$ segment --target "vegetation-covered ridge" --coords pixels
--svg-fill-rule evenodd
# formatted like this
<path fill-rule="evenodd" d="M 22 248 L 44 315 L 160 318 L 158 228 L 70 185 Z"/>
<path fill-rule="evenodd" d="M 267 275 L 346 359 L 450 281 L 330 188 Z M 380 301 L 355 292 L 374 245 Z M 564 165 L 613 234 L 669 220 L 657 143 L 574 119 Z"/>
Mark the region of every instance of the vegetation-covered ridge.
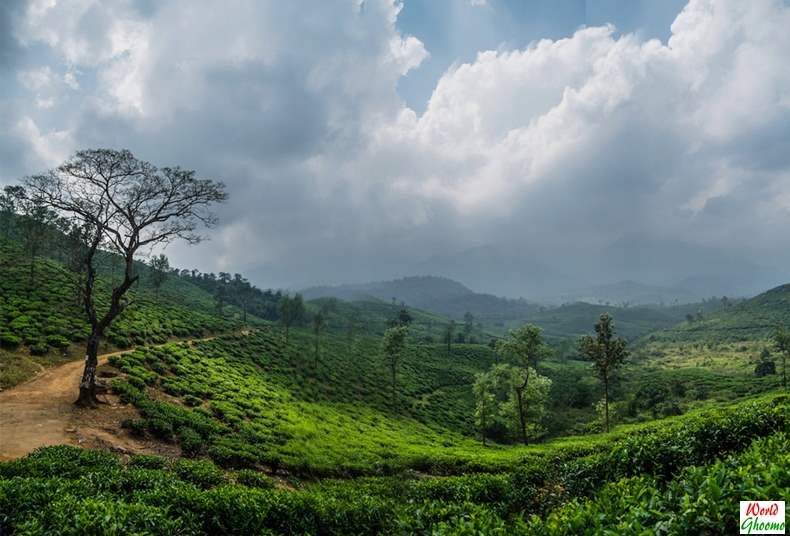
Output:
<path fill-rule="evenodd" d="M 689 316 L 685 321 L 671 328 L 648 335 L 648 340 L 662 342 L 685 342 L 708 343 L 735 342 L 762 340 L 769 338 L 778 327 L 790 325 L 790 283 L 771 289 L 750 299 L 728 305 L 714 312 L 698 317 Z"/>
<path fill-rule="evenodd" d="M 519 449 L 497 445 L 482 449 L 476 439 L 473 420 L 474 403 L 471 385 L 475 374 L 493 364 L 494 357 L 487 348 L 471 345 L 457 346 L 450 361 L 439 346 L 414 346 L 405 354 L 398 384 L 400 395 L 396 406 L 391 399 L 388 369 L 378 350 L 378 338 L 359 336 L 352 343 L 343 338 L 326 337 L 315 369 L 311 336 L 300 330 L 294 333 L 290 347 L 284 344 L 280 332 L 261 330 L 248 335 L 225 336 L 192 345 L 174 343 L 157 349 L 138 349 L 110 361 L 125 375 L 112 383 L 124 399 L 137 405 L 144 418 L 125 424 L 135 432 L 180 442 L 186 454 L 210 457 L 224 466 L 239 467 L 287 468 L 289 472 L 319 476 L 393 473 L 406 467 L 434 473 L 458 473 L 466 471 L 500 471 L 521 458 L 550 453 L 561 456 L 565 449 L 590 451 L 596 445 L 596 436 L 563 439 Z M 644 425 L 620 426 L 618 433 L 625 434 Z"/>
<path fill-rule="evenodd" d="M 41 365 L 48 365 L 80 355 L 84 350 L 72 347 L 77 343 L 84 343 L 90 332 L 83 306 L 79 303 L 75 287 L 77 275 L 57 260 L 41 257 L 36 259 L 37 280 L 34 286 L 29 285 L 28 273 L 29 267 L 16 243 L 0 240 L 0 362 L 0 387 L 5 388 L 25 379 Z M 167 281 L 164 285 L 158 298 L 146 283 L 130 291 L 129 306 L 119 320 L 108 329 L 107 341 L 114 346 L 122 348 L 137 345 L 162 343 L 172 338 L 200 337 L 208 333 L 216 333 L 236 329 L 240 324 L 238 318 L 217 316 L 213 311 L 211 297 L 198 288 L 177 280 Z M 109 269 L 107 275 L 98 279 L 99 306 L 103 306 L 111 277 Z"/>
<path fill-rule="evenodd" d="M 267 534 L 544 534 L 604 534 L 616 527 L 618 533 L 637 534 L 645 527 L 665 526 L 668 535 L 728 531 L 741 493 L 785 497 L 788 489 L 787 435 L 790 401 L 786 395 L 776 395 L 651 425 L 624 437 L 604 436 L 596 443 L 596 452 L 563 459 L 535 458 L 511 464 L 507 473 L 425 478 L 406 475 L 323 482 L 305 485 L 296 490 L 277 489 L 271 479 L 247 470 L 222 471 L 209 461 L 171 460 L 137 455 L 124 463 L 110 453 L 66 447 L 43 448 L 23 459 L 0 464 L 0 531 L 24 534 Z"/>

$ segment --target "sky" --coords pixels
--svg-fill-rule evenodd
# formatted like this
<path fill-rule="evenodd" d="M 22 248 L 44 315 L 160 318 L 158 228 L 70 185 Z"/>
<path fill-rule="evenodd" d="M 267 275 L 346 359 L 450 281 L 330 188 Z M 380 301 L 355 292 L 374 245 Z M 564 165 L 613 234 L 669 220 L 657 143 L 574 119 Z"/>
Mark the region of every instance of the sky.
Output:
<path fill-rule="evenodd" d="M 57 166 L 78 148 L 123 147 L 158 166 L 179 165 L 226 183 L 231 198 L 216 211 L 221 221 L 201 245 L 172 244 L 166 252 L 175 266 L 242 273 L 261 287 L 289 288 L 427 274 L 452 276 L 477 290 L 515 296 L 542 297 L 580 287 L 630 280 L 672 286 L 718 282 L 710 289 L 744 294 L 790 280 L 790 7 L 788 0 L 403 0 L 322 0 L 294 2 L 235 0 L 219 3 L 184 0 L 5 0 L 0 6 L 0 185 Z"/>

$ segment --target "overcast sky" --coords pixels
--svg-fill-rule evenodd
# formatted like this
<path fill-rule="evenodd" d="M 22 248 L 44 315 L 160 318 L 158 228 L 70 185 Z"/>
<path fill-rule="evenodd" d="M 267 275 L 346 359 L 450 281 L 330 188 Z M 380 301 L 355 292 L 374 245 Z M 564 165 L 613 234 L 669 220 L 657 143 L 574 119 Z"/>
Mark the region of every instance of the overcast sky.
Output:
<path fill-rule="evenodd" d="M 693 276 L 739 277 L 757 273 L 765 285 L 788 275 L 790 253 L 790 4 L 787 0 L 626 0 L 335 0 L 195 2 L 191 0 L 3 0 L 0 11 L 0 184 L 58 165 L 77 148 L 122 147 L 155 164 L 185 166 L 228 184 L 230 201 L 218 210 L 222 222 L 203 245 L 169 247 L 172 264 L 209 271 L 241 271 L 260 286 L 298 288 L 315 283 L 364 281 L 427 272 L 443 272 L 483 290 L 527 296 L 547 273 L 593 284 L 628 279 L 668 285 Z M 479 259 L 459 269 L 465 256 L 495 259 L 483 268 Z"/>

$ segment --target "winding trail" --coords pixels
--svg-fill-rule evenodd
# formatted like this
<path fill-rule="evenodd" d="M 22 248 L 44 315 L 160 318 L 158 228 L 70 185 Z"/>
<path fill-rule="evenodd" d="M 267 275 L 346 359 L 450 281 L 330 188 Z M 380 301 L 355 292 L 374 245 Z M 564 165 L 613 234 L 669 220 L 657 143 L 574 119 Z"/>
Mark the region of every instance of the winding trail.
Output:
<path fill-rule="evenodd" d="M 132 437 L 120 428 L 119 423 L 125 418 L 136 418 L 137 412 L 133 407 L 120 403 L 114 395 L 103 395 L 107 402 L 94 409 L 79 408 L 74 405 L 84 364 L 82 359 L 49 369 L 32 379 L 0 393 L 0 461 L 22 457 L 39 447 L 64 444 L 107 447 L 117 451 L 129 453 L 150 452 L 164 453 L 164 449 Z M 133 348 L 104 354 L 98 357 L 99 367 L 106 364 L 110 357 L 133 351 Z M 161 344 L 149 348 L 177 342 L 193 343 L 212 339 L 216 336 L 199 339 L 189 339 Z"/>

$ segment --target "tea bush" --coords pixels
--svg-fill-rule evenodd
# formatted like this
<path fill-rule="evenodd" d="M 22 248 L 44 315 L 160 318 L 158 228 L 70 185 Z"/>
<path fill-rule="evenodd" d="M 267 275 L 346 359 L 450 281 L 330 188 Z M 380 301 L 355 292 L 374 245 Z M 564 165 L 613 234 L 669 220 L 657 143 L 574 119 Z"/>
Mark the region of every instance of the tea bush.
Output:
<path fill-rule="evenodd" d="M 36 259 L 36 280 L 32 287 L 29 283 L 29 263 L 15 242 L 0 240 L 0 346 L 13 351 L 25 346 L 33 356 L 58 355 L 71 345 L 85 341 L 90 332 L 82 306 L 76 297 L 76 275 L 56 260 L 41 257 Z M 106 332 L 106 341 L 120 348 L 136 345 L 162 343 L 173 337 L 200 337 L 212 333 L 231 331 L 242 325 L 236 318 L 220 318 L 215 314 L 211 296 L 189 283 L 175 279 L 167 283 L 169 289 L 158 297 L 144 284 L 130 290 L 129 299 L 131 304 Z M 103 273 L 97 282 L 97 304 L 99 311 L 108 306 L 111 274 Z M 10 380 L 0 376 L 0 388 L 11 385 Z"/>
<path fill-rule="evenodd" d="M 650 533 L 671 534 L 722 534 L 737 533 L 739 525 L 739 500 L 784 499 L 790 496 L 790 437 L 785 433 L 778 433 L 772 436 L 757 440 L 743 453 L 720 460 L 706 466 L 690 466 L 666 485 L 651 476 L 638 476 L 607 485 L 593 499 L 572 502 L 543 519 L 533 518 L 523 530 L 527 534 L 558 535 L 617 533 L 625 535 Z"/>
<path fill-rule="evenodd" d="M 657 532 L 665 534 L 712 534 L 735 532 L 739 499 L 762 497 L 785 498 L 790 492 L 790 441 L 786 432 L 780 431 L 751 443 L 739 454 L 707 460 L 709 465 L 687 465 L 677 470 L 672 478 L 644 474 L 604 484 L 592 499 L 575 498 L 541 518 L 521 508 L 524 494 L 545 491 L 547 464 L 536 464 L 515 473 L 429 478 L 416 476 L 380 477 L 322 481 L 296 490 L 276 489 L 269 478 L 249 469 L 226 474 L 209 461 L 171 461 L 153 456 L 134 456 L 125 464 L 109 453 L 64 446 L 43 448 L 22 459 L 0 464 L 0 532 L 12 534 L 404 534 L 638 534 Z M 676 448 L 683 438 L 670 434 L 665 437 L 647 435 L 644 441 Z M 778 409 L 787 403 L 786 397 L 757 403 Z M 732 425 L 737 421 L 724 419 L 717 422 Z M 755 408 L 736 408 L 731 410 L 750 412 Z M 548 495 L 537 493 L 531 502 Z"/>

